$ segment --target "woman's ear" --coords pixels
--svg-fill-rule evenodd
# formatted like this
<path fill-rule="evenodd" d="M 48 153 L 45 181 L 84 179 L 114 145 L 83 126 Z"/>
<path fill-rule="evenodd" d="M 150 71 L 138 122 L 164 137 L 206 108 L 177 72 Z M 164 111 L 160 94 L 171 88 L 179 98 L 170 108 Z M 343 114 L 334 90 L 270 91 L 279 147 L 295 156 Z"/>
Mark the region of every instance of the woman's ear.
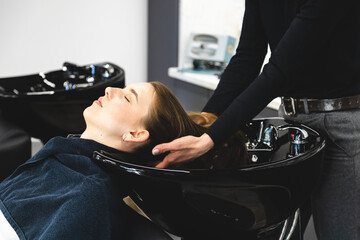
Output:
<path fill-rule="evenodd" d="M 135 142 L 139 143 L 144 142 L 147 140 L 148 140 L 149 136 L 150 136 L 148 131 L 143 129 L 140 130 L 132 131 L 131 131 L 127 133 L 123 136 L 123 141 L 126 142 Z"/>

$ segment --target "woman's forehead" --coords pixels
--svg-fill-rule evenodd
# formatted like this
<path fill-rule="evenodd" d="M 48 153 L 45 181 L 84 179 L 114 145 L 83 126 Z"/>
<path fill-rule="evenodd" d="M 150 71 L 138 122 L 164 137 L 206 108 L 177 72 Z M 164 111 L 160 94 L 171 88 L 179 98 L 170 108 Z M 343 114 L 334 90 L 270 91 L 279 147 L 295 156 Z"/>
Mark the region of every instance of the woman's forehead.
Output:
<path fill-rule="evenodd" d="M 136 83 L 130 84 L 125 88 L 133 92 L 135 92 L 139 98 L 140 99 L 146 100 L 150 100 L 152 97 L 154 93 L 154 89 L 152 85 L 150 83 L 146 82 L 139 82 L 141 83 Z"/>
<path fill-rule="evenodd" d="M 147 91 L 151 90 L 152 92 L 153 88 L 152 85 L 150 83 L 146 82 L 140 82 L 136 83 L 133 83 L 126 86 L 126 89 L 131 89 L 131 88 L 136 90 L 137 88 L 140 91 Z"/>

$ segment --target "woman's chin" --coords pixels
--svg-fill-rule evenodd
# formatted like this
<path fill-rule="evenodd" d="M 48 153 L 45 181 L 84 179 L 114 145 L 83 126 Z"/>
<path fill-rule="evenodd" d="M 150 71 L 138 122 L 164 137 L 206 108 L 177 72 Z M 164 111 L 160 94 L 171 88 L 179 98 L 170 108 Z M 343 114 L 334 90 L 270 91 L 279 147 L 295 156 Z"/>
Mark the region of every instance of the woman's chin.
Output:
<path fill-rule="evenodd" d="M 85 122 L 87 122 L 87 118 L 88 120 L 91 115 L 91 111 L 92 105 L 88 107 L 83 111 L 83 115 Z"/>

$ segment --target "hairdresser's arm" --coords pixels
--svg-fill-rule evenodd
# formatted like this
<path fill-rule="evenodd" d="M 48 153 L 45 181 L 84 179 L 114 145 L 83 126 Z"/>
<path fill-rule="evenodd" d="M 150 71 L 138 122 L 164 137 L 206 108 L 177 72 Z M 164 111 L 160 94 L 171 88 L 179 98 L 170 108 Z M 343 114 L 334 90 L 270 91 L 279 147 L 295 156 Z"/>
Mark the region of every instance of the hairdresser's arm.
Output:
<path fill-rule="evenodd" d="M 292 77 L 300 68 L 307 69 L 308 66 L 316 64 L 315 60 L 322 54 L 332 40 L 335 34 L 339 34 L 338 30 L 339 24 L 352 8 L 356 5 L 358 0 L 345 0 L 341 2 L 334 0 L 309 0 L 304 4 L 275 48 L 272 52 L 269 63 L 265 65 L 261 74 L 238 96 L 234 100 L 207 131 L 207 133 L 216 144 L 223 142 L 232 134 L 243 127 L 249 121 L 254 117 L 272 100 L 277 96 L 281 96 L 286 92 L 289 94 L 290 89 L 296 85 Z"/>
<path fill-rule="evenodd" d="M 202 111 L 213 113 L 218 116 L 220 116 L 228 106 L 232 103 L 235 98 L 241 94 L 259 74 L 267 51 L 267 39 L 264 32 L 259 14 L 259 0 L 247 0 L 245 3 L 245 10 L 242 28 L 242 32 L 240 37 L 238 46 L 235 54 L 231 59 L 228 65 L 222 75 L 219 83 L 213 94 L 205 106 Z"/>
<path fill-rule="evenodd" d="M 205 112 L 209 112 L 220 115 L 243 90 L 247 88 L 252 81 L 258 76 L 267 51 L 267 41 L 262 29 L 260 17 L 258 11 L 258 0 L 248 0 L 246 3 L 246 8 L 243 21 L 242 32 L 236 52 L 222 75 L 219 85 L 203 110 Z M 163 168 L 182 161 L 186 161 L 194 159 L 204 154 L 212 148 L 214 143 L 207 133 L 199 137 L 189 136 L 177 139 L 169 143 L 157 145 L 153 150 L 153 154 L 160 154 L 168 151 L 170 152 L 165 158 L 157 167 Z"/>
<path fill-rule="evenodd" d="M 274 98 L 281 95 L 284 86 L 290 86 L 293 72 L 299 67 L 309 62 L 325 47 L 328 40 L 332 38 L 333 31 L 337 28 L 339 22 L 347 13 L 358 0 L 345 0 L 341 2 L 334 0 L 309 0 L 302 8 L 298 15 L 297 15 L 271 55 L 269 62 L 264 68 L 263 72 L 237 97 L 208 130 L 207 133 L 215 144 L 221 143 L 237 130 L 241 129 L 244 124 L 252 119 L 257 114 Z M 204 149 L 199 150 L 203 153 Z M 248 3 L 253 1 L 246 1 Z"/>

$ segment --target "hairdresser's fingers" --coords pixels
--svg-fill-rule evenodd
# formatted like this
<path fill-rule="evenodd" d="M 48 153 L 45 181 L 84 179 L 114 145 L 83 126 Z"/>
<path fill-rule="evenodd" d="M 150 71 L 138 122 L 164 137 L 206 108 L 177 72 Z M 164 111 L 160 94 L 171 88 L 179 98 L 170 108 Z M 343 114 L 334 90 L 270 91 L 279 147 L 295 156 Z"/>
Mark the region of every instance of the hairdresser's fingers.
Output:
<path fill-rule="evenodd" d="M 165 161 L 165 158 L 164 160 L 160 162 L 160 163 L 155 166 L 155 168 L 166 168 L 171 164 L 169 162 Z"/>
<path fill-rule="evenodd" d="M 163 161 L 156 166 L 157 167 L 162 168 L 179 163 L 183 163 L 194 159 L 201 156 L 212 148 L 214 144 L 210 137 L 206 134 L 204 134 L 200 137 L 188 136 L 177 139 L 169 143 L 161 144 L 155 147 L 152 154 L 160 154 L 166 152 L 170 153 L 165 157 Z"/>
<path fill-rule="evenodd" d="M 175 150 L 180 147 L 178 146 L 179 145 L 175 142 L 179 139 L 176 139 L 168 143 L 164 143 L 157 145 L 153 148 L 152 153 L 154 155 L 159 155 L 170 151 Z"/>
<path fill-rule="evenodd" d="M 175 164 L 182 163 L 192 160 L 193 159 L 185 158 L 187 157 L 182 154 L 182 151 L 178 151 L 174 152 L 170 152 L 160 163 L 156 165 L 156 168 L 166 168 L 170 166 Z"/>
<path fill-rule="evenodd" d="M 181 142 L 182 142 L 184 137 L 180 138 L 179 138 L 167 143 L 163 143 L 155 146 L 152 151 L 153 155 L 159 155 L 163 153 L 168 152 L 175 150 L 179 150 L 182 146 L 181 147 Z"/>
<path fill-rule="evenodd" d="M 168 143 L 163 143 L 158 145 L 154 147 L 152 152 L 154 156 L 155 155 L 158 155 L 167 152 L 172 151 L 176 151 L 184 149 L 184 146 L 186 149 L 187 143 L 192 141 L 192 138 L 196 138 L 197 137 L 189 136 L 185 136 L 187 137 L 182 137 L 174 140 Z"/>
<path fill-rule="evenodd" d="M 169 153 L 158 165 L 157 163 L 156 168 L 166 168 L 172 165 L 173 163 L 174 165 L 173 160 L 173 159 L 177 158 L 175 157 L 177 156 L 173 157 L 173 153 L 175 155 L 177 154 L 174 152 L 172 153 Z"/>

